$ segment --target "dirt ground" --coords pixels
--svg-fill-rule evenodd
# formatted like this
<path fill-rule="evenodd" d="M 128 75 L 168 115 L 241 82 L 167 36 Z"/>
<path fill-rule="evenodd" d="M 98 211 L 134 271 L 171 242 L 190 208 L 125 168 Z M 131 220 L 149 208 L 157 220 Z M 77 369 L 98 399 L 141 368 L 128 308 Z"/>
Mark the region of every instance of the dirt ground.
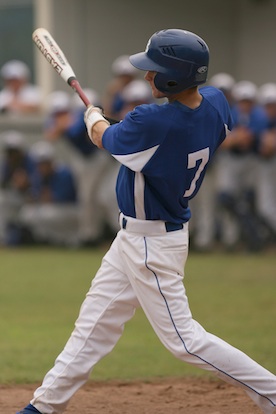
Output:
<path fill-rule="evenodd" d="M 256 407 L 242 390 L 219 382 L 206 379 L 169 379 L 147 382 L 90 382 L 75 394 L 67 409 L 65 414 L 156 414 L 175 414 L 179 413 L 190 414 L 261 414 L 260 410 Z M 14 414 L 28 403 L 37 384 L 33 385 L 5 386 L 0 386 L 0 414 Z"/>

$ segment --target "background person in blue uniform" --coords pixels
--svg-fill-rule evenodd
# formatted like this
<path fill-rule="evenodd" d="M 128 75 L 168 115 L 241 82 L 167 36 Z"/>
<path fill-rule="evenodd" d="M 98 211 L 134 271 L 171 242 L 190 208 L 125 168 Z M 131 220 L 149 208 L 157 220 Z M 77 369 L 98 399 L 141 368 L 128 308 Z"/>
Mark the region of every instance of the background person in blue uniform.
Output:
<path fill-rule="evenodd" d="M 35 391 L 33 400 L 20 414 L 37 412 L 52 414 L 62 413 L 75 391 L 86 382 L 95 364 L 104 356 L 111 351 L 123 333 L 124 325 L 134 314 L 137 307 L 141 306 L 160 340 L 169 351 L 179 359 L 212 372 L 222 379 L 243 388 L 266 414 L 273 414 L 276 406 L 276 377 L 244 354 L 217 337 L 207 332 L 192 317 L 183 283 L 184 267 L 188 253 L 188 223 L 190 216 L 188 202 L 198 191 L 208 163 L 216 149 L 226 136 L 226 132 L 231 126 L 231 118 L 228 104 L 222 92 L 209 86 L 198 91 L 198 86 L 206 81 L 209 57 L 208 47 L 202 39 L 193 33 L 178 29 L 170 29 L 155 33 L 149 41 L 145 52 L 130 56 L 131 63 L 146 72 L 145 79 L 149 82 L 154 98 L 168 98 L 168 102 L 162 105 L 151 104 L 139 106 L 129 113 L 121 123 L 110 126 L 98 108 L 91 107 L 86 111 L 85 120 L 90 138 L 98 147 L 107 149 L 122 165 L 117 179 L 117 195 L 120 211 L 121 229 L 104 258 L 83 304 L 73 332 L 63 351 L 57 358 L 54 366 L 46 375 L 41 386 Z"/>
<path fill-rule="evenodd" d="M 0 148 L 2 151 L 2 156 L 0 166 L 0 245 L 16 245 L 20 244 L 24 241 L 23 230 L 18 225 L 18 217 L 20 210 L 24 204 L 29 198 L 29 191 L 31 182 L 35 169 L 35 164 L 29 153 L 27 146 L 26 138 L 19 130 L 6 130 L 0 136 Z"/>
<path fill-rule="evenodd" d="M 58 151 L 61 157 L 70 167 L 74 173 L 78 190 L 79 212 L 79 228 L 77 236 L 80 245 L 94 245 L 100 243 L 103 237 L 105 221 L 105 217 L 99 201 L 99 194 L 106 171 L 113 162 L 112 158 L 109 154 L 99 150 L 93 145 L 89 139 L 83 117 L 85 107 L 79 99 L 76 101 L 74 95 L 72 100 L 67 92 L 58 90 L 51 93 L 48 97 L 48 114 L 44 129 L 44 136 L 49 142 L 57 144 Z M 100 105 L 100 101 L 98 96 L 94 90 L 85 88 L 85 92 L 94 105 Z M 110 194 L 111 204 L 116 201 L 114 192 Z"/>
<path fill-rule="evenodd" d="M 232 90 L 234 101 L 232 108 L 233 127 L 231 132 L 223 143 L 220 149 L 220 157 L 217 164 L 217 184 L 218 196 L 220 207 L 221 231 L 221 240 L 227 249 L 232 249 L 237 247 L 239 240 L 243 241 L 248 249 L 253 251 L 262 249 L 265 245 L 266 239 L 266 230 L 262 222 L 253 207 L 255 195 L 255 189 L 257 178 L 256 174 L 258 161 L 257 152 L 257 143 L 260 135 L 266 126 L 267 121 L 264 109 L 258 104 L 257 97 L 257 88 L 254 83 L 247 81 L 240 81 L 235 84 Z"/>
<path fill-rule="evenodd" d="M 257 169 L 256 192 L 256 209 L 258 213 L 267 224 L 272 234 L 272 241 L 276 242 L 276 188 L 275 184 L 276 168 L 276 83 L 265 83 L 259 88 L 258 95 L 258 101 L 264 108 L 267 119 L 267 125 L 259 136 L 258 149 L 258 162 Z"/>
<path fill-rule="evenodd" d="M 77 238 L 78 226 L 78 214 L 77 191 L 73 174 L 69 167 L 56 162 L 55 157 L 54 150 L 51 144 L 45 141 L 38 141 L 31 147 L 30 152 L 36 164 L 36 170 L 32 177 L 30 189 L 30 200 L 21 209 L 19 215 L 19 220 L 22 225 L 30 230 L 35 242 L 45 242 L 54 244 L 69 245 L 74 245 L 78 242 Z"/>

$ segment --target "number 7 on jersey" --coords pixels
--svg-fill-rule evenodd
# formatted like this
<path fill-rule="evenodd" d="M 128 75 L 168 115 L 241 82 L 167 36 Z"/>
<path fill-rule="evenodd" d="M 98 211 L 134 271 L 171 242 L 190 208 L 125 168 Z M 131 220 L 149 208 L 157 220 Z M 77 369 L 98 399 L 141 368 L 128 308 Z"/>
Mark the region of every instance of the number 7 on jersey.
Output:
<path fill-rule="evenodd" d="M 200 160 L 201 161 L 198 165 L 195 175 L 190 185 L 190 188 L 186 190 L 183 197 L 189 197 L 192 195 L 196 188 L 196 182 L 198 181 L 199 177 L 209 160 L 209 147 L 208 147 L 201 150 L 188 154 L 188 169 L 190 169 L 196 167 L 196 163 Z"/>

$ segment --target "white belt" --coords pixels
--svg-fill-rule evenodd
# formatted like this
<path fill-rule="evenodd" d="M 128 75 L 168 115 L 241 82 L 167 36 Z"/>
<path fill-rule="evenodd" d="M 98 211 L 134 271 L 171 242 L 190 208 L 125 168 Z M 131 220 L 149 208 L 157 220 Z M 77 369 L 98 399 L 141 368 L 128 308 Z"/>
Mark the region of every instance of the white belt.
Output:
<path fill-rule="evenodd" d="M 130 232 L 138 233 L 146 235 L 153 235 L 162 234 L 183 229 L 188 223 L 175 223 L 167 222 L 159 220 L 141 220 L 126 216 L 120 213 L 119 218 L 120 228 Z"/>

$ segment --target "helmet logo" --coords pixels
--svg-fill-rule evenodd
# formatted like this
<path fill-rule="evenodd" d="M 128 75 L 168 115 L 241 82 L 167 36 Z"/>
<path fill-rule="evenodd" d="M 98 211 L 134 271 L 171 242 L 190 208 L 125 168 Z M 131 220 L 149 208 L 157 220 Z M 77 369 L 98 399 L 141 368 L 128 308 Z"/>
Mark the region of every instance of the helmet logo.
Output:
<path fill-rule="evenodd" d="M 207 72 L 208 68 L 207 66 L 202 66 L 198 68 L 197 71 L 198 73 L 202 74 Z"/>

